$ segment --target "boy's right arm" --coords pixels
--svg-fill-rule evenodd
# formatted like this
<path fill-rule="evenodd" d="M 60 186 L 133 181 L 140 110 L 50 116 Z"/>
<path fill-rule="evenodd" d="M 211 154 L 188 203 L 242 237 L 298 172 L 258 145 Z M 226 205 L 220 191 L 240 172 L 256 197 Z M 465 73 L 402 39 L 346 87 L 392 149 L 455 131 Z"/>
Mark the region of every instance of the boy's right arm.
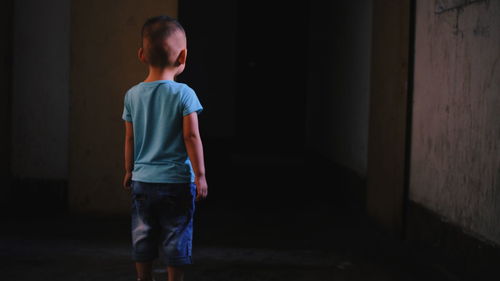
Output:
<path fill-rule="evenodd" d="M 202 199 L 206 197 L 208 192 L 207 184 L 205 176 L 205 169 L 204 162 L 203 149 L 198 127 L 198 123 L 197 112 L 194 112 L 183 117 L 183 134 L 184 140 L 186 147 L 187 152 L 191 162 L 195 173 L 195 181 L 197 190 L 197 194 L 196 199 L 198 200 Z"/>
<path fill-rule="evenodd" d="M 125 145 L 124 150 L 125 174 L 123 182 L 123 188 L 126 190 L 130 190 L 130 185 L 132 176 L 132 172 L 134 163 L 134 142 L 133 123 L 125 120 Z"/>

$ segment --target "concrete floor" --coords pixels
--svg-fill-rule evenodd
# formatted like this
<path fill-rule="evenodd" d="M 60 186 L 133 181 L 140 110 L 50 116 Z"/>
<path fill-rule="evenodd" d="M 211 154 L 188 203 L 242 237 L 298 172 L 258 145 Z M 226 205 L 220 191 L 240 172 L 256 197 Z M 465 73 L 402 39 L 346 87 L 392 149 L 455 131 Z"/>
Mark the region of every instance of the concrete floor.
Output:
<path fill-rule="evenodd" d="M 208 200 L 196 206 L 193 254 L 194 263 L 186 274 L 186 281 L 328 281 L 463 280 L 445 269 L 438 256 L 422 248 L 417 249 L 405 242 L 390 239 L 371 225 L 363 215 L 363 182 L 345 170 L 329 167 L 317 161 L 307 161 L 316 165 L 288 166 L 271 166 L 253 165 L 227 167 L 223 165 L 215 166 L 210 170 L 210 192 Z M 2 225 L 0 233 L 0 280 L 31 281 L 36 280 L 65 281 L 135 281 L 135 272 L 130 257 L 130 222 L 128 216 L 114 217 L 101 217 L 35 212 L 16 203 L 3 212 Z M 158 260 L 155 267 L 157 280 L 166 280 L 165 271 Z M 249 175 L 257 175 L 239 179 L 242 171 Z M 40 205 L 36 210 L 42 210 L 48 206 Z M 331 182 L 324 182 L 326 174 Z M 13 210 L 25 210 L 23 214 Z M 294 175 L 279 177 L 275 175 Z"/>
<path fill-rule="evenodd" d="M 456 280 L 456 278 L 406 245 L 386 238 L 368 225 L 363 218 L 339 213 L 333 214 L 327 206 L 319 206 L 296 209 L 256 209 L 249 211 L 242 208 L 229 212 L 206 205 L 199 205 L 195 226 L 194 257 L 195 265 L 191 266 L 185 280 L 216 281 L 311 280 L 337 280 Z M 128 217 L 101 218 L 65 215 L 48 217 L 7 219 L 4 223 L 0 235 L 0 264 L 1 280 L 31 281 L 35 280 L 68 281 L 112 280 L 117 281 L 134 280 L 134 268 L 130 260 L 129 223 Z M 158 261 L 155 267 L 157 280 L 166 280 L 165 272 Z"/>

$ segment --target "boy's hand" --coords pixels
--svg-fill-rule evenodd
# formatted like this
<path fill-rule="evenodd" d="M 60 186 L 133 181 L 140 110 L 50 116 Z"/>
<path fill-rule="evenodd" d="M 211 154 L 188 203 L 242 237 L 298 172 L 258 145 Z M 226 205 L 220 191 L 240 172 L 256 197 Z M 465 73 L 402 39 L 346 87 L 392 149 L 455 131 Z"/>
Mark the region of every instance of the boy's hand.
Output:
<path fill-rule="evenodd" d="M 196 185 L 196 189 L 197 193 L 196 197 L 196 201 L 199 201 L 206 198 L 208 194 L 208 189 L 206 179 L 203 175 L 203 177 L 197 177 L 195 181 Z"/>
<path fill-rule="evenodd" d="M 132 174 L 133 173 L 127 172 L 124 177 L 123 184 L 123 189 L 127 190 L 128 191 L 129 191 L 131 187 L 130 186 Z"/>

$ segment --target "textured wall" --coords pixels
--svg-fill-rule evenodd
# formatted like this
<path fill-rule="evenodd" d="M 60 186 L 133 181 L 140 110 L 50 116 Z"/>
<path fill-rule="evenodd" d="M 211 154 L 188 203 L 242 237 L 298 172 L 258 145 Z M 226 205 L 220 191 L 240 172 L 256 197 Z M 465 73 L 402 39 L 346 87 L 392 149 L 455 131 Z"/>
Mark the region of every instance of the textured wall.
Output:
<path fill-rule="evenodd" d="M 366 176 L 367 162 L 368 124 L 370 77 L 370 64 L 372 21 L 372 1 L 364 0 L 356 1 L 310 1 L 310 23 L 308 85 L 306 100 L 306 145 L 331 160 L 353 170 L 362 177 Z"/>
<path fill-rule="evenodd" d="M 16 0 L 14 6 L 13 70 L 12 109 L 12 172 L 14 177 L 19 178 L 52 179 L 66 179 L 68 175 L 68 155 L 69 55 L 69 34 L 70 0 L 55 0 L 49 5 L 43 1 L 29 0 Z"/>
<path fill-rule="evenodd" d="M 444 219 L 456 224 L 480 237 L 500 243 L 500 51 L 500 1 L 482 1 L 445 10 L 433 5 L 443 1 L 423 1 L 417 1 L 416 46 L 411 175 L 410 199 L 443 216 Z"/>
<path fill-rule="evenodd" d="M 407 123 L 407 95 L 408 59 L 410 15 L 410 1 L 388 0 L 373 1 L 373 19 L 370 110 L 369 119 L 368 169 L 367 176 L 367 210 L 370 216 L 394 234 L 399 234 L 402 229 L 403 216 L 402 215 L 404 194 L 405 152 L 405 147 Z"/>
<path fill-rule="evenodd" d="M 11 58 L 12 44 L 11 40 L 12 32 L 12 15 L 13 1 L 5 1 L 0 12 L 0 35 L 3 39 L 0 45 L 0 123 L 2 127 L 2 130 L 0 134 L 0 156 L 2 160 L 0 163 L 0 177 L 5 180 L 0 186 L 0 191 L 3 195 L 7 194 L 10 187 L 8 180 L 10 176 L 11 134 L 10 102 L 11 88 Z M 5 205 L 8 199 L 7 196 L 0 196 L 0 205 Z"/>
<path fill-rule="evenodd" d="M 71 17 L 71 88 L 70 111 L 70 159 L 69 202 L 71 211 L 80 212 L 123 213 L 129 208 L 128 193 L 122 190 L 121 184 L 123 175 L 123 155 L 124 123 L 121 117 L 123 106 L 123 98 L 126 90 L 146 77 L 146 69 L 137 59 L 137 49 L 140 45 L 140 29 L 146 18 L 160 14 L 167 14 L 175 17 L 177 13 L 177 0 L 128 0 L 124 1 L 96 0 L 76 0 L 72 2 Z"/>

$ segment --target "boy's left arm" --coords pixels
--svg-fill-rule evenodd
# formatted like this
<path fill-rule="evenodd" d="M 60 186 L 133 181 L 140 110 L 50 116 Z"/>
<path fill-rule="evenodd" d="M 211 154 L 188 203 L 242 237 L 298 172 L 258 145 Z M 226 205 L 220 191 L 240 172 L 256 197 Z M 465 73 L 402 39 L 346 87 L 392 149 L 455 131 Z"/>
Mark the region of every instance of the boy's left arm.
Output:
<path fill-rule="evenodd" d="M 125 169 L 125 174 L 123 182 L 123 188 L 126 190 L 130 190 L 130 185 L 132 174 L 133 167 L 134 163 L 134 140 L 133 127 L 133 123 L 125 120 L 125 145 L 124 149 Z"/>

